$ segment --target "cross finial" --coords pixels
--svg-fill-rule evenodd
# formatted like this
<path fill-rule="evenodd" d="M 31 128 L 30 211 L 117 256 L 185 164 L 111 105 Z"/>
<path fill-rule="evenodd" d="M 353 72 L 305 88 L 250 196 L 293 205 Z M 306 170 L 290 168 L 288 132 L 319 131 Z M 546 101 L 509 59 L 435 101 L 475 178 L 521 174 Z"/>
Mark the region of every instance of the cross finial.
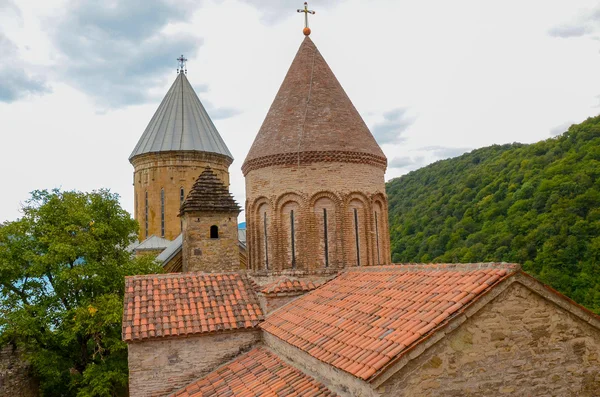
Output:
<path fill-rule="evenodd" d="M 305 15 L 305 27 L 303 31 L 304 35 L 306 36 L 310 35 L 311 31 L 308 25 L 308 14 L 315 14 L 315 11 L 311 10 L 308 9 L 308 5 L 307 2 L 304 2 L 304 9 L 298 9 L 297 12 L 300 13 L 304 13 Z"/>
<path fill-rule="evenodd" d="M 177 57 L 178 64 L 177 73 L 183 72 L 183 73 L 187 74 L 187 68 L 186 66 L 187 58 L 184 57 L 183 54 L 178 58 Z"/>

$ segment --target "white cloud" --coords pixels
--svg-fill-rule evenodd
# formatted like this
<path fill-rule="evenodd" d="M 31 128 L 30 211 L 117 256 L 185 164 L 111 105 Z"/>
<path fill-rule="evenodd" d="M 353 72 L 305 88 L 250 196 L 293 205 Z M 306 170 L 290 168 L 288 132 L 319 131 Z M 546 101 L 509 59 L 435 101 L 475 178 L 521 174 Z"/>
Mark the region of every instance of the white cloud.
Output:
<path fill-rule="evenodd" d="M 383 121 L 373 125 L 372 132 L 374 136 L 379 144 L 394 143 L 400 143 L 406 139 L 401 136 L 415 121 L 414 117 L 408 115 L 408 108 L 396 108 L 383 113 Z"/>
<path fill-rule="evenodd" d="M 0 221 L 19 217 L 19 205 L 33 189 L 58 187 L 85 190 L 107 187 L 121 194 L 123 207 L 133 210 L 132 168 L 127 158 L 176 76 L 176 58 L 183 52 L 188 58 L 188 75 L 236 160 L 231 167 L 231 190 L 239 204 L 245 202 L 244 179 L 239 169 L 301 42 L 303 18 L 295 12 L 303 2 L 294 3 L 227 0 L 193 2 L 165 1 L 147 3 L 120 1 L 72 3 L 66 0 L 18 1 L 22 21 L 0 19 L 4 35 L 17 47 L 18 60 L 9 66 L 24 69 L 27 77 L 39 79 L 53 90 L 42 95 L 28 94 L 15 102 L 0 102 L 2 139 L 0 161 L 5 189 L 0 197 Z M 598 113 L 597 73 L 600 63 L 595 33 L 564 41 L 547 34 L 552 28 L 577 21 L 583 9 L 594 10 L 597 0 L 576 0 L 561 2 L 509 0 L 495 3 L 467 0 L 459 4 L 440 0 L 426 3 L 346 0 L 321 2 L 314 0 L 308 6 L 318 12 L 311 19 L 312 38 L 365 121 L 377 135 L 385 131 L 382 147 L 389 160 L 388 179 L 439 159 L 478 147 L 517 141 L 527 143 L 547 138 L 550 130 L 567 120 L 579 122 Z M 404 117 L 419 115 L 408 128 Z"/>

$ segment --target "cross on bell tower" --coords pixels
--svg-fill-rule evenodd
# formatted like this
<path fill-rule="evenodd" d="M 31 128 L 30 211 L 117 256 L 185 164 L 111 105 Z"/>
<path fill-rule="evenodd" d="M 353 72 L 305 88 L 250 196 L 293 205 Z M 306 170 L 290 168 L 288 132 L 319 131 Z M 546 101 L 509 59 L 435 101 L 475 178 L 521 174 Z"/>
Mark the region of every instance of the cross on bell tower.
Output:
<path fill-rule="evenodd" d="M 177 57 L 178 64 L 177 73 L 183 72 L 183 73 L 187 74 L 187 68 L 186 64 L 188 59 L 183 56 L 183 53 L 178 59 Z"/>
<path fill-rule="evenodd" d="M 304 9 L 297 9 L 298 14 L 299 13 L 304 13 L 305 15 L 305 27 L 303 30 L 304 35 L 306 36 L 310 35 L 311 31 L 308 25 L 308 14 L 313 14 L 313 16 L 316 12 L 308 9 L 308 5 L 307 2 L 304 2 Z"/>

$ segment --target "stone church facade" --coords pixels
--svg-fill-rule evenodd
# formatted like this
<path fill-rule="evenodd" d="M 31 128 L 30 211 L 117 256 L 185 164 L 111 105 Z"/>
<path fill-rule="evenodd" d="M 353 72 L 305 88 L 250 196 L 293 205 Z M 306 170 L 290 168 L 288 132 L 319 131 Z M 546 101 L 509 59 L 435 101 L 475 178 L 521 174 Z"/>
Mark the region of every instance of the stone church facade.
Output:
<path fill-rule="evenodd" d="M 241 262 L 237 218 L 240 208 L 228 190 L 228 167 L 233 159 L 184 75 L 180 73 L 130 158 L 135 169 L 136 217 L 140 222 L 145 249 L 155 250 L 168 273 L 127 277 L 124 303 L 123 340 L 128 343 L 130 396 L 305 396 L 562 395 L 594 396 L 600 388 L 600 317 L 525 274 L 518 265 L 501 263 L 479 264 L 391 264 L 384 175 L 388 161 L 308 34 L 309 29 L 242 167 L 246 180 L 247 261 Z"/>

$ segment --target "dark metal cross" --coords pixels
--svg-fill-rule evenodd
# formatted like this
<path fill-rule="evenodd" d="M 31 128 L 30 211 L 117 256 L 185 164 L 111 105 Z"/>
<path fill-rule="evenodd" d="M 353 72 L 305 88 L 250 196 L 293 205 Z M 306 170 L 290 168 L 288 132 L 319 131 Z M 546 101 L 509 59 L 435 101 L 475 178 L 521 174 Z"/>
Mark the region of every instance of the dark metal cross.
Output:
<path fill-rule="evenodd" d="M 298 9 L 297 12 L 300 13 L 304 13 L 305 15 L 305 28 L 308 28 L 308 14 L 315 14 L 315 11 L 311 10 L 308 9 L 308 5 L 307 2 L 304 2 L 304 9 Z"/>
<path fill-rule="evenodd" d="M 179 64 L 178 66 L 177 73 L 184 72 L 187 74 L 187 72 L 186 63 L 188 59 L 183 56 L 183 53 L 177 60 Z"/>

